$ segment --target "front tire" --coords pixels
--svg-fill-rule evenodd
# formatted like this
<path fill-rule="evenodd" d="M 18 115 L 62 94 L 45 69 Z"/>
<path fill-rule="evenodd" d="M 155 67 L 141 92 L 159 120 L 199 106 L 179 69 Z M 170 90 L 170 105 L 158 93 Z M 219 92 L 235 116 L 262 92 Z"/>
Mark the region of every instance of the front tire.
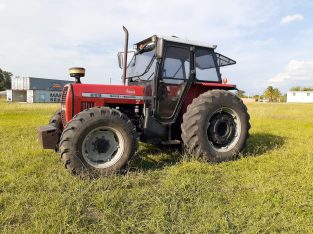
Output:
<path fill-rule="evenodd" d="M 66 126 L 61 137 L 60 148 L 61 157 L 66 167 L 75 174 L 84 174 L 109 175 L 124 169 L 134 157 L 137 147 L 137 141 L 135 127 L 126 115 L 117 110 L 104 107 L 100 107 L 96 108 L 92 108 L 81 112 L 74 117 Z"/>
<path fill-rule="evenodd" d="M 181 127 L 182 131 L 182 138 L 186 149 L 188 153 L 204 158 L 211 162 L 220 162 L 234 159 L 237 154 L 241 152 L 245 145 L 248 137 L 250 128 L 249 117 L 246 106 L 243 104 L 242 100 L 232 93 L 224 90 L 213 90 L 202 94 L 189 105 L 187 111 L 183 116 L 183 122 Z"/>

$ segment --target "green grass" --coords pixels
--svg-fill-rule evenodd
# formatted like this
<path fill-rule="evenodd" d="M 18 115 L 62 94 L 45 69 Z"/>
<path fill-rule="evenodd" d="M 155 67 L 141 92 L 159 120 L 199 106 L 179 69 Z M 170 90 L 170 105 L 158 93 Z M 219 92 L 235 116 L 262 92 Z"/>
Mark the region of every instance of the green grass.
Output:
<path fill-rule="evenodd" d="M 301 233 L 312 232 L 313 228 L 313 104 L 249 104 L 248 108 L 251 116 L 251 135 L 244 153 L 238 160 L 214 165 L 181 156 L 177 150 L 163 150 L 147 145 L 141 145 L 137 160 L 132 170 L 125 175 L 118 175 L 94 180 L 72 177 L 59 160 L 59 155 L 51 151 L 41 149 L 37 139 L 37 127 L 46 124 L 53 112 L 57 109 L 58 105 L 25 104 L 7 103 L 1 100 L 0 105 L 0 231 L 8 233 L 32 232 L 74 232 L 131 233 L 203 233 L 230 232 L 234 233 L 279 232 Z"/>

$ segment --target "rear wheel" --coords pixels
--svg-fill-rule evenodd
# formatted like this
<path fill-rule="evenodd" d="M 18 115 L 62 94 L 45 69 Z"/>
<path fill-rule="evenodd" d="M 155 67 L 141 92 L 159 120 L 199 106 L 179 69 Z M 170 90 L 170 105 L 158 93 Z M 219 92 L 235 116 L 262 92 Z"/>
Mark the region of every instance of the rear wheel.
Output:
<path fill-rule="evenodd" d="M 183 115 L 182 132 L 182 137 L 185 147 L 189 153 L 198 156 L 204 156 L 208 161 L 215 162 L 227 161 L 233 159 L 244 147 L 249 134 L 248 132 L 250 128 L 249 119 L 250 118 L 246 107 L 240 99 L 236 95 L 224 90 L 213 90 L 205 93 L 196 98 L 188 107 L 187 112 Z"/>
<path fill-rule="evenodd" d="M 63 130 L 63 125 L 61 117 L 61 113 L 60 110 L 59 110 L 55 112 L 49 121 L 49 125 L 50 125 L 58 129 L 59 131 L 59 139 L 60 139 L 61 134 Z M 55 151 L 58 152 L 59 148 L 59 140 L 56 145 L 55 146 Z"/>
<path fill-rule="evenodd" d="M 104 107 L 99 108 L 92 108 L 84 111 L 76 115 L 68 124 L 64 130 L 61 137 L 60 148 L 61 157 L 65 164 L 65 166 L 75 174 L 79 174 L 90 173 L 100 175 L 108 175 L 120 171 L 126 167 L 134 156 L 137 148 L 137 143 L 135 127 L 126 115 L 117 110 Z"/>

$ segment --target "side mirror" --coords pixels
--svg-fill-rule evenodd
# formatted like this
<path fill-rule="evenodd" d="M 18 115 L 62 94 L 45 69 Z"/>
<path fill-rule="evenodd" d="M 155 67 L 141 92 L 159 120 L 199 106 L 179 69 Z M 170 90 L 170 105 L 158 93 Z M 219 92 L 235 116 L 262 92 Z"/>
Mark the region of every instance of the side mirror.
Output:
<path fill-rule="evenodd" d="M 123 66 L 123 54 L 125 53 L 121 52 L 118 52 L 117 57 L 118 55 L 118 62 L 119 68 L 121 68 L 122 70 Z"/>
<path fill-rule="evenodd" d="M 118 52 L 117 57 L 118 55 L 118 62 L 119 68 L 121 68 L 122 70 L 124 63 L 124 52 Z M 135 53 L 135 51 L 129 51 L 128 54 L 128 58 L 131 58 L 129 59 L 127 60 L 130 61 L 131 61 Z M 128 64 L 127 65 L 128 67 Z"/>

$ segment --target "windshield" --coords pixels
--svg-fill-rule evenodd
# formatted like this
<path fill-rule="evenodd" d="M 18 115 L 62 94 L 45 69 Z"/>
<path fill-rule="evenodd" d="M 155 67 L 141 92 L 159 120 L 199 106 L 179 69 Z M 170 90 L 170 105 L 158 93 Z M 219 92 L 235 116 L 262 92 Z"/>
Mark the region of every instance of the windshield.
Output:
<path fill-rule="evenodd" d="M 155 51 L 153 50 L 151 51 L 145 52 L 141 54 L 135 54 L 132 59 L 128 65 L 126 75 L 127 79 L 128 78 L 140 77 L 141 80 L 146 80 L 150 79 L 153 75 L 154 74 L 156 61 L 155 56 Z"/>

